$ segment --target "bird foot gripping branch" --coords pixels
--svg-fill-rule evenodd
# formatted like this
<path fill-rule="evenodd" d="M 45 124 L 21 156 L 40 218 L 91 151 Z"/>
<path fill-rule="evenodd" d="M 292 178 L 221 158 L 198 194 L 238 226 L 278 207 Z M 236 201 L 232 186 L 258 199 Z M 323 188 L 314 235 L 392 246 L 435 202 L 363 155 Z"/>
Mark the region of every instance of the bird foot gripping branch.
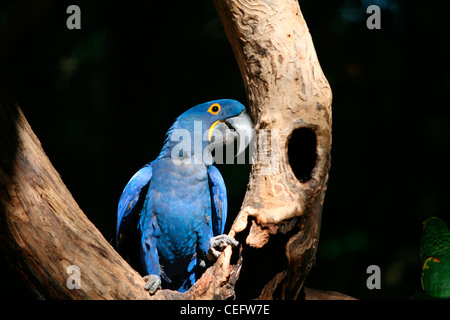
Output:
<path fill-rule="evenodd" d="M 243 105 L 236 101 L 223 99 L 204 103 L 187 110 L 177 119 L 168 132 L 166 141 L 158 157 L 136 173 L 127 184 L 119 201 L 116 237 L 117 249 L 135 268 L 145 275 L 145 289 L 153 294 L 161 287 L 182 292 L 187 291 L 195 282 L 206 266 L 206 260 L 212 261 L 218 258 L 221 252 L 229 245 L 235 246 L 239 243 L 228 235 L 223 234 L 227 216 L 227 195 L 224 181 L 218 169 L 212 165 L 213 161 L 212 151 L 234 143 L 238 139 L 238 155 L 243 152 L 255 136 L 252 122 Z"/>
<path fill-rule="evenodd" d="M 144 287 L 150 294 L 154 294 L 157 290 L 161 288 L 161 280 L 159 276 L 157 275 L 151 274 L 153 275 L 147 275 L 143 277 L 144 281 L 146 282 Z"/>
<path fill-rule="evenodd" d="M 215 261 L 220 255 L 226 247 L 230 245 L 234 247 L 240 244 L 236 240 L 226 234 L 222 234 L 214 237 L 210 239 L 210 245 L 207 258 L 210 261 Z M 159 276 L 155 275 L 147 275 L 142 278 L 146 282 L 144 287 L 151 295 L 155 294 L 157 290 L 161 288 L 161 280 Z M 198 263 L 201 268 L 205 268 L 206 264 L 204 260 L 199 260 Z"/>
<path fill-rule="evenodd" d="M 210 239 L 210 246 L 208 252 L 208 260 L 213 261 L 218 258 L 225 248 L 230 245 L 234 247 L 238 245 L 239 243 L 238 241 L 231 237 L 225 234 L 224 234 L 216 236 Z"/>

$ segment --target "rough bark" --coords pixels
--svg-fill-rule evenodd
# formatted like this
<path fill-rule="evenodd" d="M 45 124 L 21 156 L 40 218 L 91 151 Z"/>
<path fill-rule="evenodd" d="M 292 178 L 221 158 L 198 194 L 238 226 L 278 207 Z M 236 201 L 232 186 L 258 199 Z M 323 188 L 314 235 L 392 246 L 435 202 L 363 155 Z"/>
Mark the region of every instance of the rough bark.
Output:
<path fill-rule="evenodd" d="M 331 134 L 331 89 L 320 67 L 309 32 L 297 1 L 291 0 L 265 1 L 215 0 L 214 2 L 237 60 L 247 92 L 250 112 L 258 135 L 257 161 L 252 166 L 248 188 L 242 207 L 229 233 L 241 242 L 238 248 L 227 248 L 217 261 L 187 293 L 160 290 L 152 297 L 143 288 L 144 281 L 115 251 L 80 209 L 42 149 L 40 144 L 17 105 L 4 99 L 0 102 L 0 246 L 3 252 L 40 298 L 73 299 L 215 299 L 238 298 L 265 299 L 326 298 L 328 294 L 302 290 L 304 281 L 314 261 L 319 237 L 321 212 L 325 194 L 330 164 Z M 305 176 L 297 177 L 292 168 L 294 159 L 288 158 L 288 148 L 299 147 L 290 144 L 290 138 L 295 132 L 310 133 L 314 163 Z M 69 276 L 66 268 L 75 264 L 81 269 L 81 289 L 69 289 L 66 283 Z M 260 161 L 265 156 L 274 161 Z M 266 135 L 275 139 L 266 139 Z"/>

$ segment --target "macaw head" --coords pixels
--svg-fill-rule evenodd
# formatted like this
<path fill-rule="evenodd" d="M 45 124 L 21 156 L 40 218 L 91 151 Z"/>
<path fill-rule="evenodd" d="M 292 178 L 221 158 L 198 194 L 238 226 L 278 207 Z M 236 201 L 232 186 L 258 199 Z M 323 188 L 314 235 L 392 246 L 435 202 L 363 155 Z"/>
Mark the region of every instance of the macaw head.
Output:
<path fill-rule="evenodd" d="M 237 155 L 241 154 L 255 137 L 255 132 L 253 128 L 253 124 L 243 105 L 239 101 L 228 99 L 221 99 L 200 104 L 188 110 L 179 116 L 168 132 L 166 142 L 161 154 L 165 156 L 170 155 L 176 161 L 182 161 L 189 162 L 193 159 L 208 165 L 212 164 L 212 158 L 211 153 L 213 149 L 231 144 L 238 139 L 238 148 Z"/>

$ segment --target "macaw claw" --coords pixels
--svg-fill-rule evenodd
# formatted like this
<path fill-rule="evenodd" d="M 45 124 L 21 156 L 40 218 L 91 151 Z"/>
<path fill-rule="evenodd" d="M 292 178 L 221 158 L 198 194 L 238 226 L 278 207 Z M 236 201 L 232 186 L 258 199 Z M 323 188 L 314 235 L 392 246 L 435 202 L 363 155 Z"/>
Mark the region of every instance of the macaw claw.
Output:
<path fill-rule="evenodd" d="M 225 248 L 229 245 L 236 246 L 240 243 L 239 242 L 231 237 L 225 234 L 223 234 L 214 237 L 210 239 L 210 246 L 208 252 L 208 259 L 211 261 L 217 259 Z"/>
<path fill-rule="evenodd" d="M 144 288 L 152 295 L 156 293 L 157 290 L 161 288 L 161 280 L 159 276 L 153 274 L 151 275 L 147 275 L 143 277 L 144 281 L 146 281 Z"/>

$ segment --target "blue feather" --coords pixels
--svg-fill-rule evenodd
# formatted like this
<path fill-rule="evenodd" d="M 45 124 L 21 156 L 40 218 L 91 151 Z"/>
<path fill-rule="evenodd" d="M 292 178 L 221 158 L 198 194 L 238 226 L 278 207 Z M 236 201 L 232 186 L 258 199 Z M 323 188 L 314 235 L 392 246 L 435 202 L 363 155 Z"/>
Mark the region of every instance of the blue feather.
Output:
<path fill-rule="evenodd" d="M 208 173 L 210 184 L 210 190 L 213 198 L 212 223 L 214 237 L 224 233 L 226 218 L 227 220 L 227 194 L 224 180 L 218 169 L 212 165 L 208 169 Z"/>
<path fill-rule="evenodd" d="M 143 190 L 147 186 L 152 176 L 152 163 L 149 163 L 142 168 L 137 172 L 136 172 L 127 184 L 119 200 L 118 208 L 118 212 L 116 234 L 116 244 L 119 240 L 119 230 L 121 226 L 131 217 L 132 213 L 140 214 L 140 210 L 139 206 L 135 206 L 139 203 L 139 199 L 145 198 L 145 194 L 141 194 Z"/>

